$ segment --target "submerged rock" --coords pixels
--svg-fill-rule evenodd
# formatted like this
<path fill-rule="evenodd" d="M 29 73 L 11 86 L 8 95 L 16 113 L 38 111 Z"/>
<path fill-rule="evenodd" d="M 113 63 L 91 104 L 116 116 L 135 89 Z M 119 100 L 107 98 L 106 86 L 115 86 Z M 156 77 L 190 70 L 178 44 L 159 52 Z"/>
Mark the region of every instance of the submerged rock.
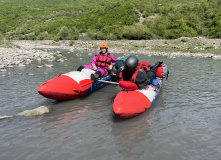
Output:
<path fill-rule="evenodd" d="M 20 113 L 18 113 L 18 115 L 29 116 L 31 116 L 42 115 L 49 112 L 49 109 L 48 108 L 44 106 L 41 106 L 32 110 L 26 110 Z"/>
<path fill-rule="evenodd" d="M 45 63 L 45 67 L 50 68 L 51 68 L 55 65 L 46 64 Z"/>
<path fill-rule="evenodd" d="M 29 76 L 34 76 L 34 74 L 32 73 L 25 73 Z"/>
<path fill-rule="evenodd" d="M 64 62 L 64 60 L 62 59 L 58 59 L 57 62 Z"/>
<path fill-rule="evenodd" d="M 10 118 L 13 116 L 0 116 L 0 120 Z"/>

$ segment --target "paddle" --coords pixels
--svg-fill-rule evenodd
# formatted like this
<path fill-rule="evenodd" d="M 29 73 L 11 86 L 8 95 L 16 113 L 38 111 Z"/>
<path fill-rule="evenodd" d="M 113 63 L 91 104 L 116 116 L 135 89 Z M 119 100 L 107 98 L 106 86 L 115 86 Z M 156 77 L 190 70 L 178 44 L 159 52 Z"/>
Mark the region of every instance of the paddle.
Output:
<path fill-rule="evenodd" d="M 98 80 L 100 82 L 108 83 L 113 84 L 117 84 L 118 85 L 120 83 L 110 81 Z"/>
<path fill-rule="evenodd" d="M 94 81 L 93 81 L 89 79 L 83 79 L 85 80 L 81 80 L 79 83 L 80 87 L 80 91 L 84 91 L 91 87 Z"/>
<path fill-rule="evenodd" d="M 94 82 L 95 81 L 88 79 L 86 79 L 79 82 L 80 87 L 80 91 L 84 91 L 90 88 Z M 120 83 L 108 81 L 102 80 L 97 80 L 100 82 L 112 84 L 117 84 L 117 85 Z"/>

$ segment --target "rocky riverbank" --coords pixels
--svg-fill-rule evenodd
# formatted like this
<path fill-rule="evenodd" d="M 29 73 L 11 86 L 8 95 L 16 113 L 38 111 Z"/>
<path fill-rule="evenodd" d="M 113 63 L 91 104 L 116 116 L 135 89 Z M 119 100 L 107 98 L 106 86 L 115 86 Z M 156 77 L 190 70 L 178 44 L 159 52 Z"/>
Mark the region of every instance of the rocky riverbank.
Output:
<path fill-rule="evenodd" d="M 117 54 L 118 53 L 124 53 L 125 55 L 138 54 L 144 54 L 149 56 L 154 55 L 160 55 L 167 56 L 171 58 L 174 58 L 182 56 L 191 57 L 201 57 L 206 58 L 221 59 L 221 39 L 208 39 L 200 37 L 192 38 L 183 37 L 175 40 L 142 40 L 136 41 L 131 40 L 111 41 L 106 41 L 109 46 L 109 52 Z M 58 61 L 62 61 L 66 58 L 62 56 L 61 52 L 54 52 L 47 50 L 52 48 L 67 49 L 72 53 L 75 49 L 82 50 L 91 50 L 93 53 L 99 50 L 98 46 L 102 41 L 101 40 L 97 41 L 93 40 L 87 41 L 83 40 L 69 41 L 60 41 L 56 42 L 51 40 L 35 41 L 26 41 L 18 40 L 9 42 L 13 44 L 11 48 L 4 47 L 0 47 L 0 67 L 1 71 L 5 71 L 9 67 L 20 66 L 24 66 L 29 65 L 32 61 L 36 60 L 41 61 L 55 61 L 57 56 L 61 57 Z"/>

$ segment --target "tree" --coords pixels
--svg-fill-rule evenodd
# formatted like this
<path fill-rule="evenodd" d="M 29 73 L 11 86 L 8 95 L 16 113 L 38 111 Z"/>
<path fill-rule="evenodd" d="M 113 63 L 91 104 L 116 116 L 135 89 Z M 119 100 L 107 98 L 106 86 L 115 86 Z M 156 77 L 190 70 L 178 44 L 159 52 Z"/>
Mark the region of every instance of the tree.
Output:
<path fill-rule="evenodd" d="M 69 36 L 69 31 L 67 27 L 66 26 L 62 26 L 64 27 L 60 28 L 59 32 L 58 35 L 59 33 L 59 38 L 62 40 L 64 40 L 68 38 Z"/>

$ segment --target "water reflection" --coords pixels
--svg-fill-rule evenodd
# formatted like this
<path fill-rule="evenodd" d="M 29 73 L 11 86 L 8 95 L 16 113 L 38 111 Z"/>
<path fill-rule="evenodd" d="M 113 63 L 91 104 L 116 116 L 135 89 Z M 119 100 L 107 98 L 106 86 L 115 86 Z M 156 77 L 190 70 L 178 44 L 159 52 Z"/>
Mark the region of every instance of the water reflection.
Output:
<path fill-rule="evenodd" d="M 132 119 L 123 120 L 115 118 L 114 116 L 113 123 L 111 126 L 111 134 L 114 138 L 114 142 L 117 147 L 118 145 L 118 152 L 126 158 L 130 158 L 134 159 L 135 157 L 139 157 L 144 155 L 145 151 L 145 149 L 138 149 L 140 144 L 144 142 L 149 143 L 150 139 L 154 136 L 155 132 L 150 129 L 154 127 L 155 126 L 151 127 L 153 121 L 156 121 L 156 115 L 158 115 L 162 110 L 162 108 L 160 104 L 162 103 L 162 99 L 159 95 L 159 99 L 156 100 L 154 105 L 144 113 L 139 116 Z M 134 150 L 136 150 L 136 153 L 134 153 Z"/>
<path fill-rule="evenodd" d="M 120 120 L 116 118 L 115 117 L 113 123 L 111 127 L 112 127 L 112 132 L 111 132 L 113 136 L 115 136 L 116 143 L 120 145 L 121 144 L 127 144 L 131 143 L 131 139 L 135 138 L 133 137 L 137 137 L 136 135 L 141 133 L 145 131 L 151 123 L 151 120 L 147 121 L 146 118 L 146 116 L 150 115 L 151 111 L 151 109 L 149 109 L 146 113 L 141 115 L 140 117 L 129 120 Z M 121 130 L 118 129 L 121 128 Z M 133 140 L 136 141 L 136 140 L 137 139 Z M 128 122 L 129 121 L 131 122 Z"/>
<path fill-rule="evenodd" d="M 49 135 L 46 139 L 64 140 L 75 137 L 79 138 L 83 136 L 83 135 L 93 137 L 99 136 L 94 132 L 96 129 L 101 130 L 102 125 L 109 126 L 111 122 L 108 122 L 108 119 L 112 118 L 112 111 L 111 109 L 114 97 L 116 92 L 110 90 L 108 87 L 112 87 L 107 85 L 107 89 L 104 88 L 96 92 L 96 94 L 91 94 L 81 98 L 76 99 L 71 101 L 61 102 L 55 102 L 51 108 L 50 106 L 50 113 L 45 116 L 41 121 L 46 124 L 42 129 L 42 131 Z M 112 95 L 112 98 L 108 97 Z M 103 128 L 104 129 L 107 127 Z"/>
<path fill-rule="evenodd" d="M 87 116 L 90 111 L 87 106 L 87 102 L 85 101 L 75 100 L 79 102 L 75 102 L 71 101 L 65 102 L 58 102 L 51 107 L 50 109 L 50 113 L 42 119 L 42 122 L 46 124 L 42 129 L 42 131 L 48 133 L 48 135 L 47 139 L 66 139 L 88 131 L 88 129 L 84 129 L 82 130 L 79 128 L 78 132 L 72 132 L 73 128 L 78 126 L 81 122 L 89 121 L 92 118 Z"/>

